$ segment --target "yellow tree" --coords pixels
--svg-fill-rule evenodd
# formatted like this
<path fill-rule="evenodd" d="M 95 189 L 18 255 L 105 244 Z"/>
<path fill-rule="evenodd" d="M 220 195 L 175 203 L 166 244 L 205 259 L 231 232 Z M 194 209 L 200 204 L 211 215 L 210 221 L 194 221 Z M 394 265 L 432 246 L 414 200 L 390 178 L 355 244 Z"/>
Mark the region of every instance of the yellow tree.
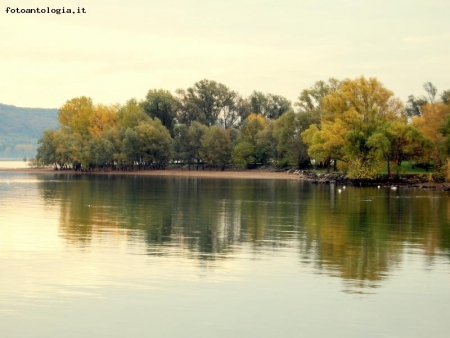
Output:
<path fill-rule="evenodd" d="M 58 118 L 61 128 L 62 133 L 77 133 L 83 135 L 87 135 L 89 132 L 89 128 L 92 123 L 94 106 L 91 98 L 86 97 L 82 97 L 76 98 L 69 100 L 59 109 Z"/>
<path fill-rule="evenodd" d="M 110 106 L 104 105 L 94 105 L 91 98 L 84 97 L 69 99 L 59 110 L 58 119 L 60 123 L 61 137 L 62 142 L 58 146 L 58 152 L 65 155 L 60 158 L 65 158 L 77 167 L 81 164 L 84 168 L 94 165 L 103 165 L 106 163 L 99 163 L 94 159 L 103 158 L 96 153 L 96 150 L 101 148 L 92 145 L 99 145 L 104 144 L 105 133 L 116 125 L 119 118 L 117 112 L 119 107 L 114 105 Z"/>
<path fill-rule="evenodd" d="M 412 124 L 422 131 L 423 135 L 432 143 L 432 151 L 425 153 L 422 159 L 427 163 L 433 161 L 436 166 L 439 167 L 443 164 L 447 156 L 445 146 L 445 137 L 442 132 L 442 128 L 450 114 L 450 106 L 440 102 L 436 103 L 427 103 L 422 108 L 422 116 L 414 117 L 412 121 Z"/>
<path fill-rule="evenodd" d="M 257 114 L 252 113 L 245 119 L 241 127 L 241 132 L 238 141 L 246 141 L 254 145 L 256 144 L 257 138 L 257 133 L 263 130 L 267 123 L 263 115 Z"/>
<path fill-rule="evenodd" d="M 377 148 L 368 141 L 373 134 L 387 121 L 391 121 L 403 114 L 403 106 L 400 100 L 394 97 L 392 92 L 384 87 L 376 78 L 369 78 L 361 77 L 353 80 L 347 79 L 342 81 L 337 89 L 330 92 L 322 101 L 323 113 L 319 127 L 313 125 L 302 134 L 303 139 L 309 146 L 308 152 L 310 156 L 322 160 L 329 158 L 340 160 L 346 165 L 342 166 L 347 169 L 349 177 L 365 179 L 375 177 L 381 167 L 382 158 Z"/>
<path fill-rule="evenodd" d="M 90 124 L 88 128 L 89 134 L 97 136 L 101 134 L 110 128 L 116 125 L 118 120 L 118 116 L 117 111 L 119 107 L 114 105 L 109 106 L 100 104 L 94 106 L 91 119 Z"/>

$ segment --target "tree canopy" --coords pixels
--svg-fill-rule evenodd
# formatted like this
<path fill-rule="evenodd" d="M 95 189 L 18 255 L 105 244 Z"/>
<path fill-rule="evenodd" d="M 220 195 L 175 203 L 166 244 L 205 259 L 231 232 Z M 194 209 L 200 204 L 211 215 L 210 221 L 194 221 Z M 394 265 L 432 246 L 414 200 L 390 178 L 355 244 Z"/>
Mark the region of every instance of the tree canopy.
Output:
<path fill-rule="evenodd" d="M 266 164 L 282 167 L 310 168 L 313 163 L 347 172 L 348 176 L 359 179 L 375 178 L 384 168 L 398 174 L 402 162 L 409 160 L 442 166 L 450 156 L 450 110 L 448 89 L 440 94 L 432 82 L 426 82 L 423 86 L 427 96 L 409 96 L 406 106 L 376 78 L 360 77 L 353 79 L 318 81 L 309 88 L 302 90 L 293 108 L 289 100 L 281 96 L 254 91 L 247 98 L 218 82 L 204 79 L 185 89 L 177 89 L 174 94 L 164 89 L 150 89 L 142 101 L 132 99 L 121 105 L 109 105 L 95 104 L 91 98 L 81 96 L 69 100 L 58 109 L 59 127 L 46 130 L 40 137 L 36 160 L 59 167 L 86 170 L 118 170 L 163 169 L 170 163 L 185 165 L 190 169 L 206 165 L 222 170 L 229 166 L 249 168 Z"/>

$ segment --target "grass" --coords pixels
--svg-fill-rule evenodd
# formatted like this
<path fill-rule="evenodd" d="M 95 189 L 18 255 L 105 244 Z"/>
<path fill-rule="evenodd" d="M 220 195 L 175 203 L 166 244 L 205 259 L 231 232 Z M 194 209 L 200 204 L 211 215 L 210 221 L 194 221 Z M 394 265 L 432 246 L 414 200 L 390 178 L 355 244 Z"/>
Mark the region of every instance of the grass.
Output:
<path fill-rule="evenodd" d="M 433 167 L 431 165 L 428 171 L 424 168 L 420 167 L 414 167 L 412 166 L 416 163 L 412 162 L 404 161 L 401 165 L 400 174 L 427 174 L 434 173 L 435 171 Z M 391 163 L 391 171 L 394 175 L 396 169 L 397 169 L 395 164 Z M 387 174 L 387 164 L 385 168 L 380 174 Z"/>

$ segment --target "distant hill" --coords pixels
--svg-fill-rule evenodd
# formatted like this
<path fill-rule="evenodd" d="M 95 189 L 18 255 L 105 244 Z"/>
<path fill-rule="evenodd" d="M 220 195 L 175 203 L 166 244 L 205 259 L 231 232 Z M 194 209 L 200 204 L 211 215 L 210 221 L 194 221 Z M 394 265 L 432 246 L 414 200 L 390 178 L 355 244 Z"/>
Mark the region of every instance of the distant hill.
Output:
<path fill-rule="evenodd" d="M 58 127 L 58 122 L 57 117 L 58 113 L 58 109 L 25 108 L 8 105 L 0 104 L 0 158 L 21 158 L 25 157 L 30 158 L 35 156 L 38 139 L 42 136 L 44 130 Z"/>

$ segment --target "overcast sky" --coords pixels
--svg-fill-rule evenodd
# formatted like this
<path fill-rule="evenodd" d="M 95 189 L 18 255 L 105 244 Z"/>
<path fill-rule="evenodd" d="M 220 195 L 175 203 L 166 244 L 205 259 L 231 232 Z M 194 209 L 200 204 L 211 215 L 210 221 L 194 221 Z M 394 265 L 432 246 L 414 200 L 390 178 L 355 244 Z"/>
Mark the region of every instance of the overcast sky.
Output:
<path fill-rule="evenodd" d="M 315 81 L 331 78 L 376 77 L 399 98 L 405 101 L 409 94 L 423 95 L 422 84 L 427 80 L 433 82 L 440 92 L 450 88 L 450 1 L 438 0 L 320 0 L 316 1 L 292 0 L 160 0 L 0 0 L 2 7 L 0 18 L 0 103 L 26 107 L 58 108 L 67 100 L 82 95 L 91 97 L 95 103 L 122 103 L 131 98 L 143 99 L 149 89 L 163 89 L 174 91 L 178 88 L 186 88 L 203 79 L 216 80 L 247 97 L 253 90 L 282 95 L 295 102 L 300 91 L 313 85 Z M 8 6 L 14 8 L 85 8 L 87 14 L 5 14 Z"/>

